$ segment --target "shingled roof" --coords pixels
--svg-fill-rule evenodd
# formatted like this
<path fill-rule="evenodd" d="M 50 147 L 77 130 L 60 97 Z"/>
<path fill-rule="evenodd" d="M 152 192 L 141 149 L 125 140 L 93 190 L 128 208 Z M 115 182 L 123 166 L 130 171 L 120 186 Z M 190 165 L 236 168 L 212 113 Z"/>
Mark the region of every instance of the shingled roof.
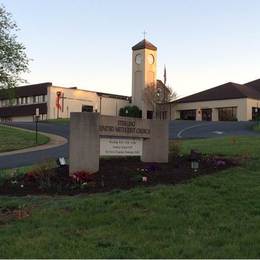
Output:
<path fill-rule="evenodd" d="M 132 50 L 149 49 L 152 50 L 157 50 L 157 47 L 147 40 L 145 39 L 141 41 L 132 47 Z"/>
<path fill-rule="evenodd" d="M 257 91 L 260 92 L 260 79 L 258 79 L 244 84 L 246 86 L 252 88 Z"/>
<path fill-rule="evenodd" d="M 260 99 L 260 79 L 259 82 L 259 92 L 256 88 L 248 86 L 249 83 L 243 85 L 231 82 L 200 92 L 177 100 L 174 102 L 179 103 L 198 102 L 207 101 L 219 100 L 234 99 L 247 98 Z"/>

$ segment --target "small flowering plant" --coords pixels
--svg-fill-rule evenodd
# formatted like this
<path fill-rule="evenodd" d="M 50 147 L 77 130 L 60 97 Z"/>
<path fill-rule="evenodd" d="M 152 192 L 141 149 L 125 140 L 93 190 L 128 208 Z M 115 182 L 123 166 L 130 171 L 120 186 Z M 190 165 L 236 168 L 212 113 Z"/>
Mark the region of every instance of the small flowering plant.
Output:
<path fill-rule="evenodd" d="M 147 167 L 143 168 L 137 168 L 137 172 L 140 173 L 152 173 L 160 170 L 160 167 L 158 165 L 154 164 L 149 164 Z"/>
<path fill-rule="evenodd" d="M 25 182 L 33 183 L 37 181 L 39 177 L 39 174 L 35 172 L 29 172 L 25 174 L 24 179 Z"/>
<path fill-rule="evenodd" d="M 226 166 L 226 162 L 223 160 L 216 160 L 215 165 L 217 167 L 222 167 Z"/>
<path fill-rule="evenodd" d="M 73 173 L 72 177 L 71 175 L 72 180 L 78 183 L 86 183 L 94 181 L 93 175 L 87 172 L 83 171 L 79 171 L 74 173 Z"/>
<path fill-rule="evenodd" d="M 147 166 L 142 168 L 138 168 L 136 169 L 137 173 L 137 176 L 135 171 L 135 176 L 131 178 L 133 181 L 142 182 L 146 183 L 150 181 L 153 175 L 153 173 L 160 171 L 162 169 L 156 164 L 148 164 Z"/>

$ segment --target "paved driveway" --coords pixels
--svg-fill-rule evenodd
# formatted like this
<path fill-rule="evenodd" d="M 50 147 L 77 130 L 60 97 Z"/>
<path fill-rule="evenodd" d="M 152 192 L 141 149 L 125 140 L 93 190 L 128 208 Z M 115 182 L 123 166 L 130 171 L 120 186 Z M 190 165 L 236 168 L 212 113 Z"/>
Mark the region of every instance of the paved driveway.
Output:
<path fill-rule="evenodd" d="M 226 136 L 260 136 L 260 134 L 252 131 L 251 129 L 255 122 L 221 122 L 189 121 L 185 121 L 177 120 L 170 122 L 170 135 L 169 133 L 171 139 L 180 138 L 208 138 Z"/>
<path fill-rule="evenodd" d="M 254 132 L 250 130 L 250 129 L 254 123 L 252 122 L 208 122 L 186 121 L 177 120 L 175 121 L 171 121 L 169 125 L 169 135 L 171 139 L 182 138 L 205 138 L 227 136 L 236 136 L 240 135 L 251 136 L 260 136 L 260 134 Z M 10 168 L 17 167 L 34 164 L 55 158 L 62 157 L 68 158 L 68 144 L 58 147 L 46 150 L 21 154 L 5 156 L 0 156 L 0 168 Z M 67 124 L 39 123 L 39 131 L 56 134 L 68 138 L 69 134 L 69 125 Z M 33 130 L 35 129 L 35 123 L 12 123 L 11 125 L 28 129 Z"/>

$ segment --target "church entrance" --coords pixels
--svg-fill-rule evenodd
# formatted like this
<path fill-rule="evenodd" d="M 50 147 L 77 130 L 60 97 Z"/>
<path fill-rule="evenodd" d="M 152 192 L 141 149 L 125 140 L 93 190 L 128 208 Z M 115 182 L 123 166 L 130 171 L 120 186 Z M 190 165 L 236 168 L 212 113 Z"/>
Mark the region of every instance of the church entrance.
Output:
<path fill-rule="evenodd" d="M 153 119 L 153 111 L 147 111 L 147 119 Z"/>
<path fill-rule="evenodd" d="M 202 109 L 202 120 L 205 121 L 212 121 L 212 109 Z"/>

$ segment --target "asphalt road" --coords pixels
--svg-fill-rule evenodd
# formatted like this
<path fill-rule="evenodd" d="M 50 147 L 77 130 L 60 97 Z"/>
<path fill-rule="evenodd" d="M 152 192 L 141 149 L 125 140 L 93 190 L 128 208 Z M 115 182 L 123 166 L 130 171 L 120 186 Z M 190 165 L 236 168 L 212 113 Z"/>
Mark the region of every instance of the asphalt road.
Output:
<path fill-rule="evenodd" d="M 174 139 L 179 138 L 179 139 L 196 138 L 206 138 L 226 136 L 260 136 L 260 134 L 254 132 L 250 129 L 254 123 L 252 122 L 208 122 L 188 121 L 184 121 L 179 120 L 175 121 L 171 121 L 169 125 L 169 135 L 170 139 Z M 68 158 L 68 144 L 58 147 L 36 152 L 32 152 L 21 154 L 4 156 L 0 156 L 0 169 L 5 168 L 10 168 L 17 167 L 34 164 L 45 161 L 55 158 L 62 157 Z M 44 132 L 50 133 L 63 136 L 63 137 L 68 138 L 69 134 L 69 125 L 67 124 L 39 123 L 39 131 Z M 35 123 L 12 123 L 11 125 L 27 129 L 34 130 L 35 128 Z"/>

